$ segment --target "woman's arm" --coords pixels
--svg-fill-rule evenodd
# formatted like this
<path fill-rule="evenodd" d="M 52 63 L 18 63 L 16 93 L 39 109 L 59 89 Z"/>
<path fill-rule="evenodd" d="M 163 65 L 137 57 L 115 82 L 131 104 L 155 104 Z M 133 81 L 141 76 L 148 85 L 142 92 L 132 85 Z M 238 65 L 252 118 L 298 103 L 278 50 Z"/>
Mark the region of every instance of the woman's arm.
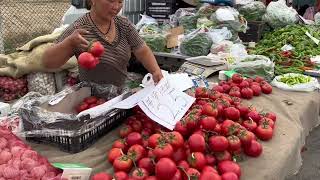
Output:
<path fill-rule="evenodd" d="M 163 77 L 161 70 L 152 51 L 151 50 L 145 43 L 143 46 L 137 49 L 133 52 L 136 57 L 138 61 L 140 61 L 147 70 L 153 75 L 153 79 L 156 83 L 160 81 Z"/>
<path fill-rule="evenodd" d="M 87 31 L 80 29 L 76 29 L 69 37 L 68 35 L 65 39 L 58 43 L 53 45 L 46 50 L 43 55 L 42 60 L 43 65 L 47 68 L 51 69 L 55 69 L 60 67 L 64 65 L 74 54 L 74 49 L 79 47 L 83 48 L 87 47 L 89 43 L 81 36 L 84 34 L 88 33 Z"/>

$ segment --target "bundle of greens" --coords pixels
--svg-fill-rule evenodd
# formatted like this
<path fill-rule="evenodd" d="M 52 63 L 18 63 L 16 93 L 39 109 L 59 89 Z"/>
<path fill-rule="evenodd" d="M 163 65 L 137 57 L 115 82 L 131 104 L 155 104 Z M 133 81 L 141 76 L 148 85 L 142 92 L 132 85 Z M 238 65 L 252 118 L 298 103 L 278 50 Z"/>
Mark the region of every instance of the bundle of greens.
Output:
<path fill-rule="evenodd" d="M 151 49 L 154 52 L 165 52 L 167 51 L 166 44 L 166 40 L 165 36 L 164 36 L 160 34 L 143 34 L 145 35 L 141 35 L 141 36 L 145 42 Z"/>
<path fill-rule="evenodd" d="M 211 47 L 213 43 L 211 38 L 209 37 L 207 33 L 201 32 L 197 33 L 193 32 L 194 33 L 191 33 L 184 38 L 181 43 L 180 48 L 181 53 L 185 54 L 185 55 L 194 57 L 199 56 L 204 56 L 208 55 Z"/>
<path fill-rule="evenodd" d="M 266 7 L 263 2 L 258 1 L 254 1 L 254 2 L 246 4 L 246 5 L 240 7 L 239 10 L 240 14 L 241 14 L 247 19 L 245 20 L 252 21 L 258 21 L 262 19 L 262 17 L 266 12 Z"/>

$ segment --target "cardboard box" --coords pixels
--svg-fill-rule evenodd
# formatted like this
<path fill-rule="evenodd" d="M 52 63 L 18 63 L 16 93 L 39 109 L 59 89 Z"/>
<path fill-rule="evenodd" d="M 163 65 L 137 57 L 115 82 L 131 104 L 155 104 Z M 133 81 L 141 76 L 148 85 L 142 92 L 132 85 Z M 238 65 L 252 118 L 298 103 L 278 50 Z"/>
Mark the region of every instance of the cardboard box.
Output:
<path fill-rule="evenodd" d="M 173 48 L 178 46 L 179 45 L 178 36 L 184 33 L 184 28 L 182 26 L 178 26 L 180 27 L 173 28 L 169 30 L 169 32 L 167 36 L 167 48 Z"/>

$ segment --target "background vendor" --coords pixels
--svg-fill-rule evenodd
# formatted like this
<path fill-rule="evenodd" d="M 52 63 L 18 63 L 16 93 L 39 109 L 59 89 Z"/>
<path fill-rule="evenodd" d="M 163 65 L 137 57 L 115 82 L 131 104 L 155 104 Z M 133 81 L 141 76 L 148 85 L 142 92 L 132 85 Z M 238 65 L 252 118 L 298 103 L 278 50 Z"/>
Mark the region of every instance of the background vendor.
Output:
<path fill-rule="evenodd" d="M 122 86 L 127 76 L 127 66 L 131 57 L 132 52 L 136 57 L 153 76 L 153 81 L 158 82 L 163 77 L 160 69 L 152 52 L 139 35 L 134 26 L 128 19 L 117 15 L 120 11 L 123 5 L 123 0 L 91 0 L 91 5 L 90 12 L 86 14 L 77 20 L 66 29 L 57 40 L 55 44 L 46 50 L 43 56 L 43 64 L 48 68 L 57 68 L 64 65 L 74 54 L 77 57 L 88 48 L 89 42 L 93 40 L 98 40 L 103 44 L 105 51 L 100 59 L 100 63 L 92 70 L 88 70 L 84 69 L 79 66 L 80 81 L 88 81 L 103 84 L 112 84 L 118 86 Z"/>

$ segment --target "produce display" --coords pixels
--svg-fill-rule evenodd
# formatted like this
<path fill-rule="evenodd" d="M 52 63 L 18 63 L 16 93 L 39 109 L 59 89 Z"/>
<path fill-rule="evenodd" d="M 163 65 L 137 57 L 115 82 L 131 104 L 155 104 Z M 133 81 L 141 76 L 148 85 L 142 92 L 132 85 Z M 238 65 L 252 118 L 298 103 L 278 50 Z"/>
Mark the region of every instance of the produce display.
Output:
<path fill-rule="evenodd" d="M 290 86 L 297 85 L 295 84 L 300 84 L 307 83 L 311 81 L 311 77 L 302 75 L 298 75 L 296 76 L 284 76 L 279 79 L 280 82 L 287 84 Z"/>
<path fill-rule="evenodd" d="M 104 47 L 99 41 L 95 41 L 90 44 L 87 52 L 84 52 L 80 54 L 78 58 L 78 62 L 81 67 L 85 69 L 91 69 L 95 68 L 98 63 L 99 65 L 100 60 L 98 59 L 103 55 L 104 51 Z"/>
<path fill-rule="evenodd" d="M 320 39 L 320 32 L 318 27 L 308 26 L 294 25 L 290 26 L 276 30 L 265 35 L 264 39 L 259 42 L 254 50 L 250 51 L 251 54 L 259 54 L 264 55 L 270 58 L 275 64 L 275 74 L 278 75 L 289 73 L 302 73 L 306 70 L 314 69 L 314 64 L 310 60 L 311 56 L 315 56 L 320 54 L 320 50 L 319 46 L 314 43 L 305 33 L 308 32 L 315 38 Z M 286 51 L 281 50 L 286 45 L 291 45 L 294 49 Z"/>
<path fill-rule="evenodd" d="M 0 77 L 0 98 L 7 102 L 11 101 L 23 96 L 24 95 L 28 92 L 27 84 L 27 80 L 26 77 L 18 78 L 17 79 L 9 77 L 1 76 Z"/>
<path fill-rule="evenodd" d="M 135 114 L 128 118 L 124 126 L 120 129 L 119 134 L 120 139 L 116 140 L 113 145 L 107 156 L 108 162 L 112 164 L 115 172 L 113 175 L 106 173 L 100 173 L 93 176 L 92 180 L 98 180 L 99 178 L 112 179 L 149 179 L 166 180 L 170 179 L 179 180 L 188 180 L 192 179 L 209 180 L 231 178 L 237 180 L 241 178 L 241 168 L 238 163 L 244 154 L 251 157 L 259 157 L 263 151 L 260 141 L 268 141 L 272 139 L 276 121 L 277 119 L 275 114 L 271 112 L 265 113 L 260 113 L 253 107 L 249 107 L 241 103 L 241 99 L 217 91 L 199 87 L 195 91 L 194 95 L 197 100 L 184 117 L 176 125 L 174 131 L 168 131 L 148 118 L 138 107 L 134 109 Z M 242 80 L 238 74 L 232 78 L 232 87 L 240 87 Z M 262 78 L 259 84 L 263 85 L 265 83 Z M 251 82 L 250 85 L 254 85 L 258 82 Z"/>
<path fill-rule="evenodd" d="M 38 154 L 38 153 L 25 144 L 18 138 L 8 130 L 0 127 L 0 179 L 5 180 L 14 179 L 25 180 L 29 179 L 35 180 L 39 179 L 44 180 L 61 180 L 61 172 L 50 164 L 47 159 Z"/>
<path fill-rule="evenodd" d="M 56 90 L 54 75 L 53 73 L 46 73 L 36 72 L 38 73 L 34 73 L 27 75 L 28 86 L 28 90 L 33 92 L 37 92 L 43 95 L 51 95 L 55 94 Z"/>
<path fill-rule="evenodd" d="M 76 111 L 79 113 L 83 111 L 97 106 L 102 104 L 106 102 L 107 101 L 103 98 L 99 98 L 94 96 L 91 96 L 86 98 L 76 107 Z"/>
<path fill-rule="evenodd" d="M 210 50 L 211 47 L 213 43 L 211 38 L 209 37 L 207 33 L 203 32 L 198 32 L 200 33 L 195 32 L 195 33 L 190 34 L 183 39 L 180 46 L 180 50 L 183 54 L 194 57 L 197 56 L 205 56 L 209 54 Z"/>
<path fill-rule="evenodd" d="M 266 7 L 264 3 L 259 1 L 254 1 L 251 3 L 249 3 L 240 7 L 239 9 L 239 13 L 243 15 L 246 19 L 246 20 L 251 21 L 259 21 L 263 18 L 262 17 L 266 12 Z"/>
<path fill-rule="evenodd" d="M 141 34 L 142 39 L 144 40 L 146 44 L 150 47 L 152 51 L 157 52 L 164 52 L 168 51 L 166 49 L 167 44 L 166 37 L 164 35 L 160 34 Z"/>

